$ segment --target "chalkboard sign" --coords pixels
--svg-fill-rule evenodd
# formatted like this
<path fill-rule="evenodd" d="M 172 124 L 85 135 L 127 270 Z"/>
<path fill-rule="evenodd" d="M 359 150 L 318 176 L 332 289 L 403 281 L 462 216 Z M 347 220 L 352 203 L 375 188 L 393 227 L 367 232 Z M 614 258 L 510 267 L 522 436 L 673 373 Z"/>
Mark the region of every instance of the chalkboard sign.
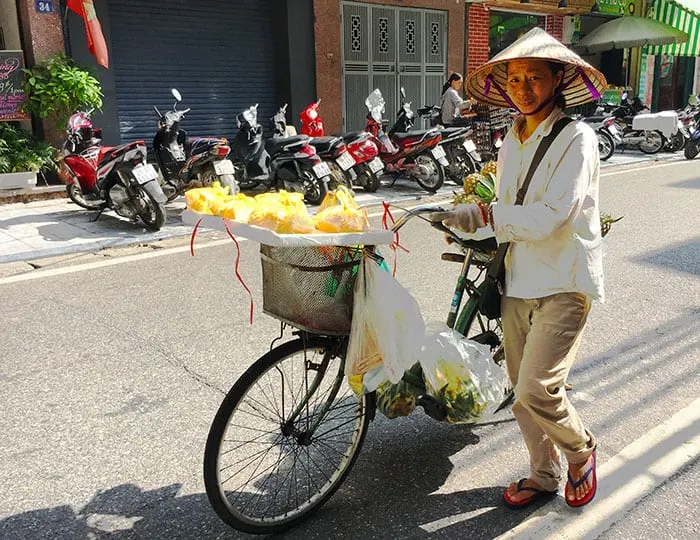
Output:
<path fill-rule="evenodd" d="M 7 121 L 24 120 L 30 117 L 21 111 L 21 107 L 27 97 L 21 87 L 24 78 L 24 74 L 22 70 L 24 67 L 23 51 L 14 51 L 0 50 L 0 121 Z"/>

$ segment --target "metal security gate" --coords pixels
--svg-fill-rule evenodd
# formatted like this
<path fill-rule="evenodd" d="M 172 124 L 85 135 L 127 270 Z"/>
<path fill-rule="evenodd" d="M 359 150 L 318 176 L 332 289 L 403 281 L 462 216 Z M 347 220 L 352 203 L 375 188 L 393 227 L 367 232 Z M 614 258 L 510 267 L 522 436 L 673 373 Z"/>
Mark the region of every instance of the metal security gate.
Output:
<path fill-rule="evenodd" d="M 151 105 L 156 105 L 162 110 L 172 106 L 171 88 L 177 87 L 183 95 L 182 108 L 192 108 L 182 126 L 192 136 L 213 135 L 231 137 L 237 132 L 235 116 L 249 106 L 259 102 L 260 122 L 268 132 L 269 119 L 278 108 L 277 98 L 273 25 L 271 10 L 272 0 L 237 0 L 233 2 L 222 2 L 218 0 L 107 0 L 111 34 L 111 57 L 116 85 L 116 97 L 122 142 L 145 138 L 149 143 L 156 131 L 157 119 Z"/>
<path fill-rule="evenodd" d="M 343 56 L 343 74 L 344 130 L 363 130 L 367 111 L 364 102 L 368 94 L 375 88 L 380 88 L 386 102 L 385 118 L 393 123 L 400 100 L 399 89 L 403 86 L 414 111 L 420 106 L 439 104 L 441 90 L 446 74 L 447 46 L 447 13 L 442 11 L 401 8 L 379 5 L 371 5 L 352 2 L 342 2 Z"/>

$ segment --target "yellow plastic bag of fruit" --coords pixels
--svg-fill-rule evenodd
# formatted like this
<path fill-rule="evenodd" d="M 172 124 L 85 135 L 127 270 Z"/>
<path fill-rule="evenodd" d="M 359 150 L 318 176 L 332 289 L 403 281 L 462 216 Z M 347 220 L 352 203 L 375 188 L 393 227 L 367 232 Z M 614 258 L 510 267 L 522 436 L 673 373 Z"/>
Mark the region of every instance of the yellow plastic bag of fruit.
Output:
<path fill-rule="evenodd" d="M 187 208 L 195 212 L 212 215 L 218 215 L 217 209 L 220 203 L 217 202 L 229 196 L 229 188 L 221 186 L 218 182 L 214 182 L 212 186 L 208 187 L 197 188 L 191 189 L 185 192 L 185 196 L 187 204 Z"/>
<path fill-rule="evenodd" d="M 225 219 L 229 219 L 244 223 L 248 223 L 249 217 L 258 207 L 256 200 L 241 193 L 222 201 L 222 202 L 218 208 L 218 215 Z"/>
<path fill-rule="evenodd" d="M 341 186 L 334 191 L 329 192 L 322 203 L 319 211 L 314 218 L 314 223 L 317 229 L 323 232 L 332 233 L 357 232 L 363 232 L 367 231 L 371 228 L 366 210 L 359 207 L 353 197 L 351 192 L 343 186 Z"/>

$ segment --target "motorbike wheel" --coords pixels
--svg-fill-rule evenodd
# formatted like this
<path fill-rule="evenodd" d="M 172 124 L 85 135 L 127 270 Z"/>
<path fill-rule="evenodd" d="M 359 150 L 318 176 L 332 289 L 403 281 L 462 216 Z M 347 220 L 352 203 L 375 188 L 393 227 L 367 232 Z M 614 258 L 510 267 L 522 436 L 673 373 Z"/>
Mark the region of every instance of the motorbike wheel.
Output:
<path fill-rule="evenodd" d="M 160 230 L 165 222 L 166 212 L 164 204 L 156 202 L 148 192 L 141 188 L 139 188 L 138 195 L 144 202 L 146 208 L 139 215 L 147 228 L 152 231 L 156 231 Z"/>
<path fill-rule="evenodd" d="M 228 174 L 219 176 L 216 172 L 213 165 L 210 165 L 199 175 L 205 186 L 209 186 L 218 181 L 222 187 L 229 187 L 229 193 L 233 195 L 238 193 L 239 191 L 238 183 L 234 175 Z"/>
<path fill-rule="evenodd" d="M 249 177 L 244 164 L 238 162 L 234 162 L 235 178 L 241 190 L 251 190 L 257 187 L 261 183 L 257 180 L 253 179 Z"/>
<path fill-rule="evenodd" d="M 68 196 L 72 202 L 85 209 L 90 210 L 99 210 L 103 204 L 100 202 L 90 202 L 86 199 L 82 190 L 78 184 L 71 183 L 66 186 L 66 191 Z"/>
<path fill-rule="evenodd" d="M 306 178 L 302 179 L 304 197 L 305 201 L 309 203 L 309 204 L 318 205 L 322 202 L 328 192 L 327 184 L 322 181 L 322 179 L 318 179 L 311 173 L 305 171 Z M 329 176 L 329 183 L 332 181 Z"/>
<path fill-rule="evenodd" d="M 415 176 L 417 183 L 425 190 L 431 193 L 434 193 L 440 189 L 444 182 L 445 173 L 443 168 L 431 154 L 424 153 L 417 156 L 414 161 L 417 166 L 425 166 L 430 172 L 427 178 L 422 178 L 418 176 Z"/>
<path fill-rule="evenodd" d="M 376 192 L 381 186 L 381 181 L 378 175 L 368 170 L 367 175 L 367 182 L 364 186 L 364 191 L 372 193 Z"/>
<path fill-rule="evenodd" d="M 342 170 L 336 163 L 327 162 L 331 171 L 329 183 L 329 188 L 333 190 L 342 185 L 348 188 L 348 189 L 352 189 L 352 185 L 351 183 Z"/>
<path fill-rule="evenodd" d="M 677 131 L 670 139 L 666 145 L 665 148 L 666 151 L 675 153 L 683 149 L 685 145 L 685 137 L 681 131 Z"/>
<path fill-rule="evenodd" d="M 700 151 L 700 147 L 697 141 L 689 140 L 685 143 L 684 151 L 684 155 L 686 159 L 691 160 L 697 156 Z"/>
<path fill-rule="evenodd" d="M 453 172 L 452 174 L 448 174 L 449 178 L 457 185 L 461 187 L 465 177 L 471 174 L 479 172 L 481 169 L 471 156 L 464 150 L 456 152 L 455 159 L 458 171 L 460 172 Z"/>
<path fill-rule="evenodd" d="M 644 134 L 646 135 L 646 140 L 638 145 L 641 151 L 647 154 L 654 154 L 659 152 L 663 148 L 664 144 L 664 137 L 660 132 L 656 131 L 648 131 Z"/>
<path fill-rule="evenodd" d="M 610 134 L 604 131 L 597 131 L 600 160 L 605 161 L 609 159 L 614 154 L 615 150 L 615 144 L 614 140 Z"/>

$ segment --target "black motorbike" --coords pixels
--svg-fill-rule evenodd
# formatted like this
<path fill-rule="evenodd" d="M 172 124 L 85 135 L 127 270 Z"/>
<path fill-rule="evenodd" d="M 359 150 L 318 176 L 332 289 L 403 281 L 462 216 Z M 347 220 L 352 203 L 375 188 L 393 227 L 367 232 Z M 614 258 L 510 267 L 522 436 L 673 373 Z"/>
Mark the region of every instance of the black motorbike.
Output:
<path fill-rule="evenodd" d="M 440 108 L 436 106 L 427 106 L 417 110 L 419 117 L 429 120 L 431 127 L 438 127 L 441 131 L 442 139 L 439 145 L 443 147 L 448 163 L 445 169 L 446 176 L 458 185 L 462 185 L 464 177 L 481 170 L 482 162 L 482 157 L 477 150 L 474 140 L 474 130 L 470 125 L 446 127 L 442 127 L 440 123 Z"/>
<path fill-rule="evenodd" d="M 312 204 L 320 204 L 327 193 L 331 182 L 331 169 L 318 155 L 314 147 L 309 144 L 310 137 L 305 135 L 287 136 L 286 112 L 287 105 L 282 106 L 272 118 L 273 138 L 263 140 L 263 128 L 258 122 L 258 103 L 236 116 L 238 131 L 232 142 L 234 174 L 239 185 L 244 189 L 250 189 L 262 184 L 269 189 L 283 189 L 290 191 L 303 193 L 306 201 Z"/>
<path fill-rule="evenodd" d="M 177 103 L 183 100 L 179 90 L 173 89 L 172 93 L 175 99 L 174 108 L 163 115 L 156 106 L 152 106 L 158 116 L 158 130 L 153 141 L 153 152 L 163 178 L 163 189 L 169 203 L 189 188 L 208 186 L 217 181 L 224 187 L 229 187 L 231 194 L 236 194 L 239 190 L 234 174 L 234 166 L 229 158 L 230 148 L 227 138 L 207 137 L 188 138 L 186 131 L 180 128 L 180 123 L 191 109 L 177 110 Z"/>
<path fill-rule="evenodd" d="M 700 152 L 700 111 L 697 111 L 694 116 L 694 128 L 684 146 L 684 155 L 686 159 L 693 160 Z"/>

